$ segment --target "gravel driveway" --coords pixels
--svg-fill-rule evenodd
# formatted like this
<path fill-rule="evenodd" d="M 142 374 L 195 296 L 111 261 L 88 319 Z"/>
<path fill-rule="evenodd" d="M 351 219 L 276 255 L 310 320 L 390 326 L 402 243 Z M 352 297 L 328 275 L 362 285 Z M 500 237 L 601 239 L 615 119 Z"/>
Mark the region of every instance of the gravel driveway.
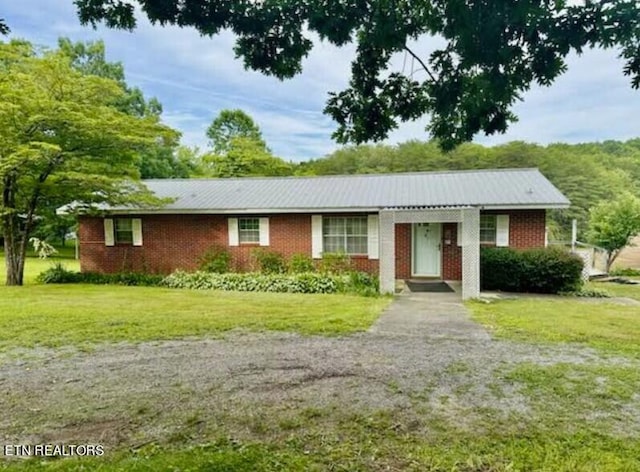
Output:
<path fill-rule="evenodd" d="M 333 338 L 277 333 L 259 333 L 233 332 L 217 340 L 186 340 L 156 343 L 103 345 L 91 352 L 38 350 L 0 355 L 0 442 L 13 444 L 45 442 L 94 441 L 113 446 L 131 445 L 164 438 L 178 430 L 186 421 L 218 425 L 231 416 L 277 415 L 289 410 L 316 409 L 338 407 L 344 411 L 358 412 L 383 409 L 412 410 L 418 398 L 422 405 L 447 415 L 457 415 L 472 408 L 494 408 L 505 414 L 527 412 L 527 402 L 513 385 L 503 380 L 499 372 L 518 363 L 627 363 L 636 361 L 612 358 L 602 359 L 592 349 L 557 346 L 547 347 L 494 340 L 480 327 L 469 320 L 463 306 L 452 297 L 426 303 L 425 298 L 408 295 L 399 298 L 368 333 Z"/>

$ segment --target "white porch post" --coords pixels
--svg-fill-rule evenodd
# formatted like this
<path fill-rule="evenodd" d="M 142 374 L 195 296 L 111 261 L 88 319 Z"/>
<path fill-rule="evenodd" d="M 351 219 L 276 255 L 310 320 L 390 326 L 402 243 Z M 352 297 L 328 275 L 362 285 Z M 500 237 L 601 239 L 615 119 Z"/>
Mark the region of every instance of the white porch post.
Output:
<path fill-rule="evenodd" d="M 395 291 L 395 212 L 382 210 L 379 215 L 379 227 L 380 249 L 379 265 L 380 281 L 380 293 L 389 293 L 393 294 Z"/>
<path fill-rule="evenodd" d="M 462 209 L 462 299 L 477 298 L 480 294 L 480 233 L 479 229 L 480 215 L 478 208 Z"/>

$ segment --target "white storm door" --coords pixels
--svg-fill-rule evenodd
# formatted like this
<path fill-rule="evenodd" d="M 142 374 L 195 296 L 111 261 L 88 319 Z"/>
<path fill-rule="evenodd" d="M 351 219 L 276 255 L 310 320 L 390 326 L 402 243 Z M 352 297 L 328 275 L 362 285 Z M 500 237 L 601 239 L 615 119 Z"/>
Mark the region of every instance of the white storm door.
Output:
<path fill-rule="evenodd" d="M 416 276 L 441 277 L 441 247 L 442 223 L 414 223 L 412 233 L 412 275 Z"/>

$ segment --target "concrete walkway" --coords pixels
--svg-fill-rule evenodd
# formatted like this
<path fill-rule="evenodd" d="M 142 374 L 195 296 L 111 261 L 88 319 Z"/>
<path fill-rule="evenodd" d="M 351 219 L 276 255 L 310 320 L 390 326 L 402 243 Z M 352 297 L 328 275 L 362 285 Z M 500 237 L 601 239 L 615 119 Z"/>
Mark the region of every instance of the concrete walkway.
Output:
<path fill-rule="evenodd" d="M 489 340 L 490 336 L 484 328 L 470 319 L 469 313 L 463 304 L 459 293 L 419 293 L 405 292 L 398 295 L 377 321 L 370 329 L 370 333 L 389 335 L 419 336 L 434 339 L 452 339 Z"/>

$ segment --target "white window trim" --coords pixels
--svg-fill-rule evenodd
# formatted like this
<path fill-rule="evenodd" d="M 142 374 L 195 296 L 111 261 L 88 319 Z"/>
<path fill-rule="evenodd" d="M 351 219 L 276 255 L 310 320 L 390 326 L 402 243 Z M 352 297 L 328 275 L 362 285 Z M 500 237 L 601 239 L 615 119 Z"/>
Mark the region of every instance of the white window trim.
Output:
<path fill-rule="evenodd" d="M 105 245 L 111 247 L 121 244 L 126 245 L 130 244 L 137 247 L 143 246 L 142 222 L 142 218 L 130 218 L 131 222 L 132 239 L 132 243 L 118 243 L 116 240 L 116 218 L 105 218 L 103 222 L 104 229 Z M 121 218 L 125 220 L 129 218 Z"/>
<path fill-rule="evenodd" d="M 260 246 L 270 246 L 270 232 L 269 217 L 261 217 L 247 216 L 240 218 L 227 218 L 228 230 L 228 246 L 233 247 L 243 245 L 253 245 L 257 244 Z M 239 220 L 242 219 L 257 219 L 259 222 L 259 237 L 258 241 L 252 242 L 240 242 L 240 235 Z"/>

